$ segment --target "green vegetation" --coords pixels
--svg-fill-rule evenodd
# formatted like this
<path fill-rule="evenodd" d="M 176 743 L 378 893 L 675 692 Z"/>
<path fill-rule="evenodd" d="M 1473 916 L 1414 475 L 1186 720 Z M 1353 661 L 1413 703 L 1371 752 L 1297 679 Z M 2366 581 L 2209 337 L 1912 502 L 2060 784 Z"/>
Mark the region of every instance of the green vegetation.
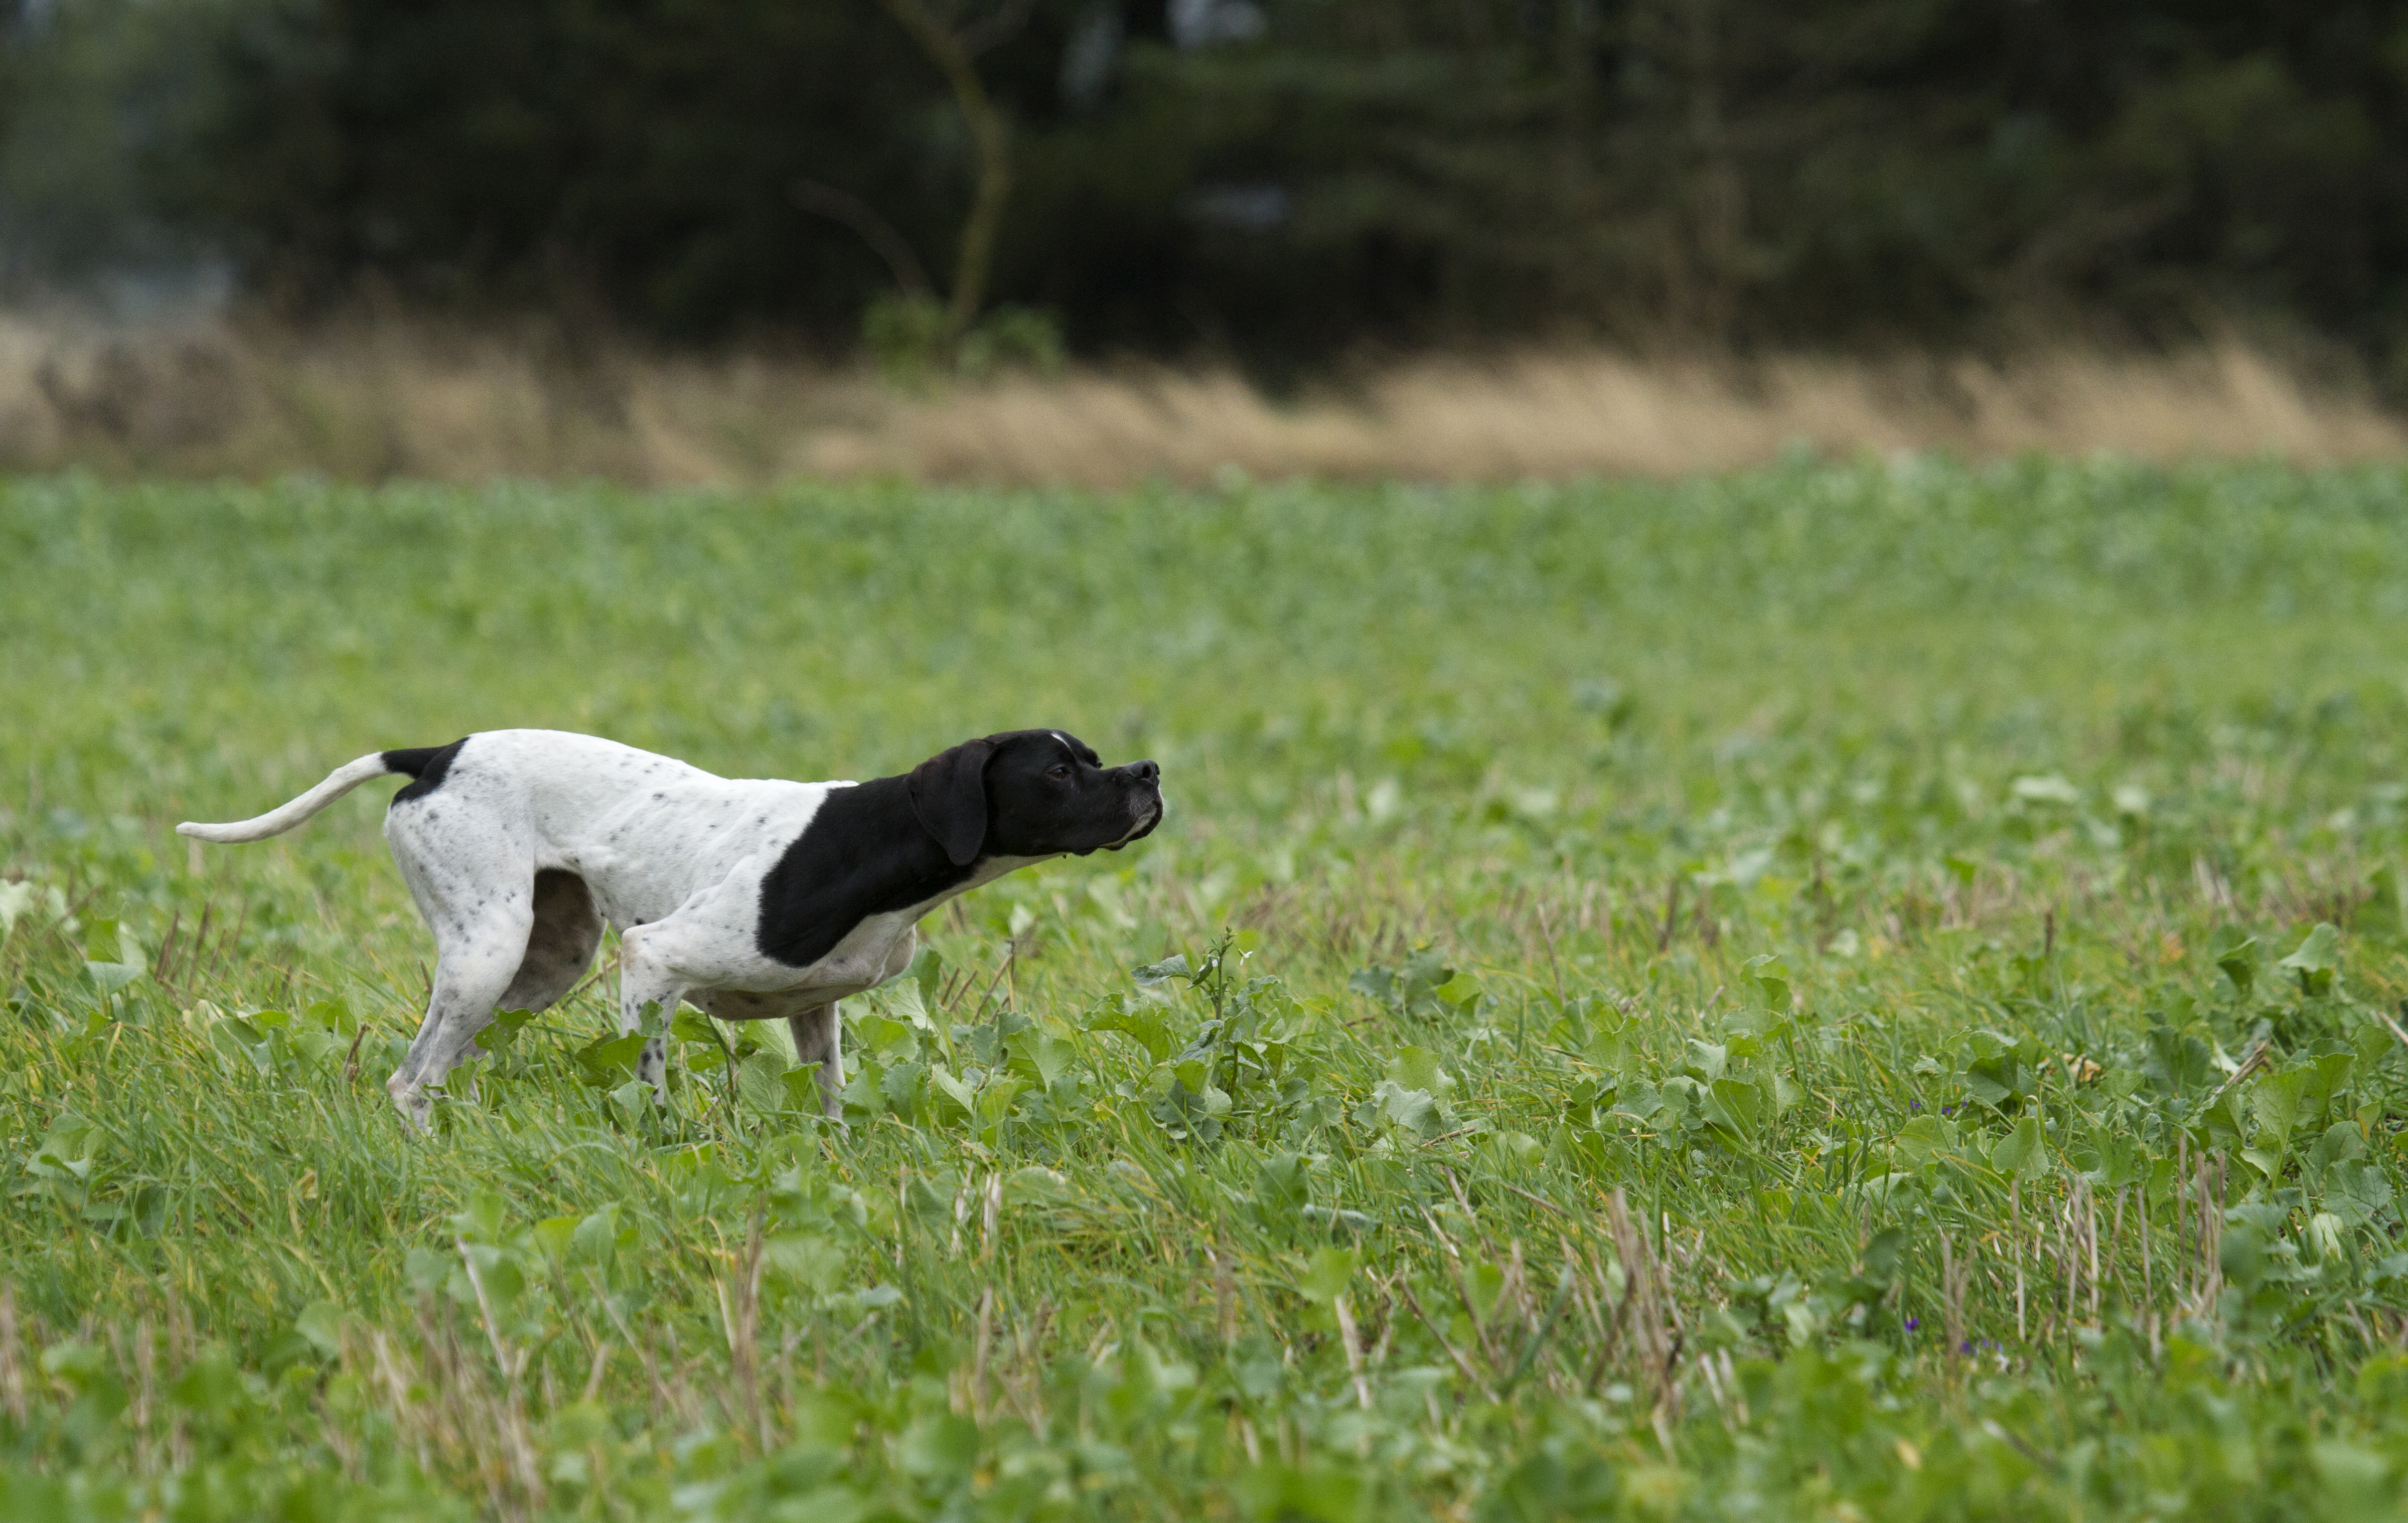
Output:
<path fill-rule="evenodd" d="M 1905 459 L 1680 483 L 1469 492 L 1252 486 L 1109 498 L 810 488 L 750 497 L 558 488 L 106 487 L 76 478 L 0 486 L 0 1512 L 12 1518 L 1159 1516 L 2394 1517 L 2408 1452 L 2408 1253 L 2401 1214 L 2408 825 L 2408 475 Z M 360 798 L 275 844 L 189 854 L 171 823 L 253 813 L 363 751 L 515 723 L 595 729 L 732 774 L 875 775 L 982 730 L 1041 722 L 1165 764 L 1172 818 L 1135 851 L 1024 872 L 937 916 L 913 975 L 851 1006 L 849 1131 L 800 1114 L 781 1049 L 689 1018 L 668 1110 L 624 1086 L 600 987 L 494 1036 L 478 1101 L 440 1105 L 437 1137 L 406 1140 L 379 1086 L 415 1022 L 428 947 Z"/>
<path fill-rule="evenodd" d="M 494 321 L 497 311 L 551 317 L 545 364 L 583 367 L 600 315 L 657 337 L 807 333 L 909 362 L 950 350 L 994 302 L 1017 305 L 959 356 L 969 367 L 1054 348 L 1041 309 L 1081 354 L 1204 352 L 1276 380 L 1374 345 L 1492 346 L 1580 336 L 1721 347 L 2014 348 L 2036 332 L 2220 338 L 2214 313 L 2314 333 L 2364 362 L 2393 401 L 2408 396 L 2408 15 L 2379 0 L 2291 6 L 2000 5 L 1917 0 L 1385 0 L 1371 8 L 1309 0 L 624 0 L 606 8 L 573 0 L 0 0 L 0 281 L 85 280 L 101 262 L 157 270 L 179 251 L 222 254 L 254 294 L 294 311 L 352 295 Z"/>

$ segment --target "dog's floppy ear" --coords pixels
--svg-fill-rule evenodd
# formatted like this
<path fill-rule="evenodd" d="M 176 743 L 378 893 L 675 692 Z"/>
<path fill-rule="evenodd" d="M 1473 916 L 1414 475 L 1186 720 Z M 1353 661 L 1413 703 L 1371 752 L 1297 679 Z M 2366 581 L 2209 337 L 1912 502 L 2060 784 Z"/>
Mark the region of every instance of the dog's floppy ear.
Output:
<path fill-rule="evenodd" d="M 908 775 L 908 788 L 913 811 L 922 826 L 939 842 L 954 867 L 968 866 L 976 858 L 985 837 L 988 819 L 982 771 L 996 747 L 990 738 L 963 742 L 922 763 Z"/>

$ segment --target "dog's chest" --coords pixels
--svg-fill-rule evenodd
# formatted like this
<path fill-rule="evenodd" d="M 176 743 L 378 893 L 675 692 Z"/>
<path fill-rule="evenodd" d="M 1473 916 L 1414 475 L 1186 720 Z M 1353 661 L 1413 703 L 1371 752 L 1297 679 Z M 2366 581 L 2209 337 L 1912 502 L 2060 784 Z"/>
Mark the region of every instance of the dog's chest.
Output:
<path fill-rule="evenodd" d="M 797 986 L 828 992 L 837 999 L 870 988 L 903 971 L 916 949 L 916 912 L 896 912 L 870 915 L 863 919 L 820 961 L 800 971 Z"/>

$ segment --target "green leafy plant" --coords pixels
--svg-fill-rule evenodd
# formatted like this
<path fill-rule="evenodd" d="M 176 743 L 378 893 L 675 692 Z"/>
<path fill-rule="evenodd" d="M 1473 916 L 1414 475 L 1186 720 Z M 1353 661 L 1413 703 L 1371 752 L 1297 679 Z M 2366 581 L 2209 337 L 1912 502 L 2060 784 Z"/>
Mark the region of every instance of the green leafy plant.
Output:
<path fill-rule="evenodd" d="M 15 1055 L 0 1076 L 0 1512 L 13 1517 L 1200 1516 L 2385 1516 L 2408 1466 L 2408 1236 L 2400 1118 L 2408 1112 L 2408 952 L 2362 896 L 2367 861 L 2408 859 L 2407 727 L 2385 612 L 2408 573 L 2391 472 L 2029 462 L 1797 464 L 1714 481 L 1451 490 L 1266 484 L 1112 498 L 797 485 L 772 499 L 574 489 L 0 483 L 3 776 L 40 784 L 0 798 L 0 1009 Z M 846 1003 L 840 1126 L 778 1026 L 652 1008 L 624 1035 L 609 973 L 544 1012 L 498 1013 L 430 1138 L 403 1132 L 381 1088 L 423 1011 L 423 930 L 358 800 L 276 846 L 191 855 L 164 827 L 314 780 L 325 734 L 424 737 L 461 705 L 642 741 L 726 771 L 896 770 L 963 716 L 1056 709 L 1111 758 L 1160 756 L 1173 812 L 1131 853 L 1042 864 L 926 918 L 908 973 Z M 1605 635 L 1636 705 L 1609 729 L 1590 694 Z M 201 745 L 168 692 L 257 743 Z M 674 1049 L 666 1100 L 634 1076 L 649 1037 Z M 893 630 L 922 631 L 897 680 Z"/>

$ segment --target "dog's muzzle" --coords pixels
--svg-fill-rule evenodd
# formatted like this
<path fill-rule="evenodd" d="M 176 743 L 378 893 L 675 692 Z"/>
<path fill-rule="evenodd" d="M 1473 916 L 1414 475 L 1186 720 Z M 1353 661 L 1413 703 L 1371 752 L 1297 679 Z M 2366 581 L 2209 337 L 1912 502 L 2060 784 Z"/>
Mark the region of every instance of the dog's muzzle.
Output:
<path fill-rule="evenodd" d="M 1152 806 L 1132 827 L 1128 834 L 1107 845 L 1105 849 L 1117 852 L 1128 844 L 1151 833 L 1161 822 L 1165 811 L 1158 797 L 1150 801 Z"/>
<path fill-rule="evenodd" d="M 1159 767 L 1152 760 L 1132 763 L 1120 770 L 1141 786 L 1131 797 L 1132 822 L 1130 831 L 1105 848 L 1115 852 L 1151 833 L 1162 822 L 1166 807 L 1158 786 Z"/>

